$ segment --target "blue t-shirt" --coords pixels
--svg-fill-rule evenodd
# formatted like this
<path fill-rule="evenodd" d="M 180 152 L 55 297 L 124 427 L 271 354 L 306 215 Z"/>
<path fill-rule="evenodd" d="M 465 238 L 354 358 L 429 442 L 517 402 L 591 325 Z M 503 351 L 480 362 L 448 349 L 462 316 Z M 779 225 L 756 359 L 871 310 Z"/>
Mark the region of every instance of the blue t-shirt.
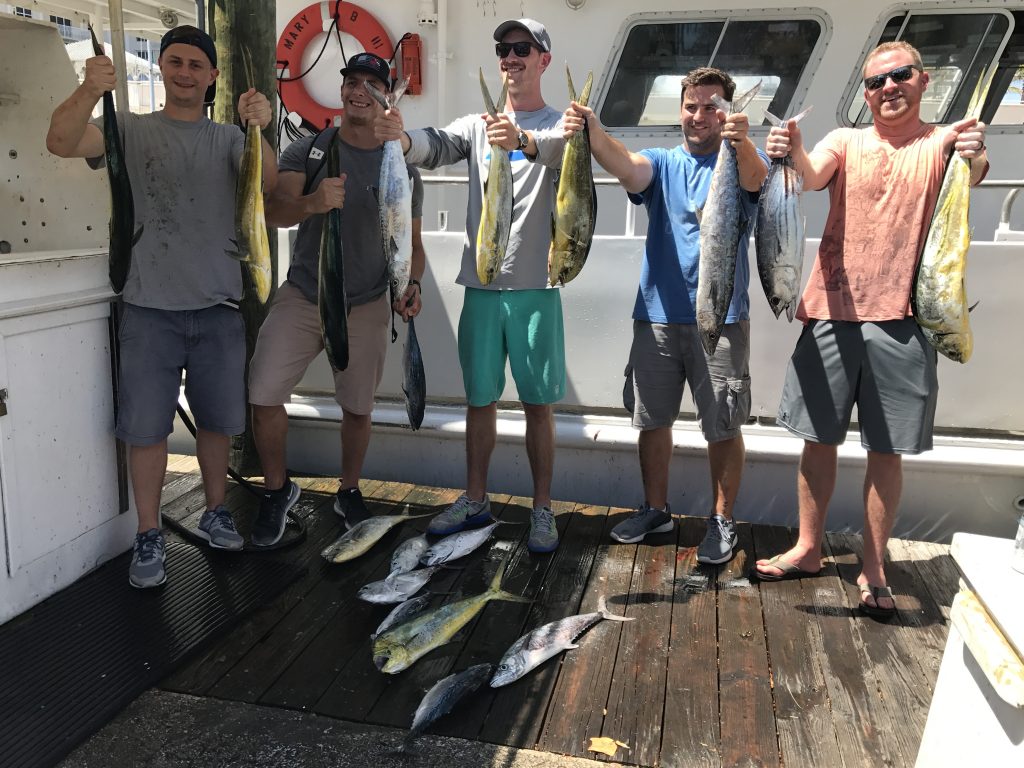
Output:
<path fill-rule="evenodd" d="M 700 231 L 696 213 L 706 202 L 718 153 L 707 155 L 692 155 L 680 145 L 671 149 L 651 148 L 639 152 L 651 162 L 653 173 L 650 185 L 641 193 L 627 196 L 633 203 L 646 205 L 649 222 L 640 282 L 633 314 L 635 320 L 658 323 L 695 324 L 699 263 Z M 750 269 L 748 259 L 749 229 L 755 218 L 758 193 L 744 193 L 741 197 L 749 222 L 747 235 L 741 238 L 738 250 L 733 294 L 725 322 L 732 323 L 749 318 L 748 282 Z M 768 157 L 758 151 L 767 167 Z"/>

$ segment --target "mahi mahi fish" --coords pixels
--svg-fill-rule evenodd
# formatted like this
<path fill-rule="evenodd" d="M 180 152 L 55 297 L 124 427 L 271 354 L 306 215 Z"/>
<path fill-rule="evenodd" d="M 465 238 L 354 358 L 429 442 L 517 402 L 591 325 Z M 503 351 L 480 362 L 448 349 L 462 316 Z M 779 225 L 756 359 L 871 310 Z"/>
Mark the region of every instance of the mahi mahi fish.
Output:
<path fill-rule="evenodd" d="M 508 563 L 507 557 L 499 567 L 487 591 L 480 594 L 464 598 L 424 613 L 409 621 L 388 630 L 377 637 L 373 646 L 373 658 L 375 666 L 384 673 L 391 674 L 403 671 L 432 650 L 446 643 L 478 614 L 489 601 L 494 600 L 528 603 L 532 601 L 503 590 L 500 585 Z"/>
<path fill-rule="evenodd" d="M 108 90 L 102 94 L 103 110 L 103 122 L 104 156 L 111 196 L 111 215 L 109 223 L 108 277 L 115 293 L 122 293 L 130 269 L 132 248 L 142 235 L 143 227 L 134 232 L 134 201 L 126 162 L 124 145 L 121 139 L 114 104 L 113 94 Z M 97 57 L 106 55 L 90 24 L 89 29 L 94 53 Z"/>
<path fill-rule="evenodd" d="M 384 142 L 378 186 L 378 202 L 384 253 L 388 265 L 392 302 L 404 296 L 410 280 L 412 252 L 412 183 L 399 140 Z M 408 76 L 395 87 L 390 95 L 383 93 L 370 82 L 364 80 L 364 86 L 369 94 L 386 110 L 396 106 L 408 87 L 409 80 Z"/>
<path fill-rule="evenodd" d="M 576 277 L 584 266 L 591 246 L 597 216 L 597 198 L 592 169 L 589 134 L 585 121 L 583 130 L 573 134 L 565 143 L 552 223 L 552 239 L 549 252 L 549 282 L 551 286 L 567 283 Z M 566 71 L 570 101 L 574 101 L 587 107 L 594 76 L 590 71 L 578 99 L 568 67 Z"/>
<path fill-rule="evenodd" d="M 345 286 L 342 239 L 342 214 L 340 209 L 334 208 L 324 214 L 318 270 L 318 305 L 324 345 L 328 360 L 335 371 L 347 369 L 349 356 L 347 326 L 348 302 Z M 340 153 L 337 133 L 328 146 L 328 176 L 337 178 L 340 174 Z"/>
<path fill-rule="evenodd" d="M 416 738 L 437 719 L 446 714 L 462 699 L 479 688 L 491 674 L 494 664 L 484 663 L 470 667 L 463 671 L 443 678 L 433 685 L 421 701 L 415 713 L 411 729 L 404 742 L 401 751 L 410 751 Z"/>
<path fill-rule="evenodd" d="M 741 239 L 747 236 L 748 220 L 740 197 L 744 192 L 740 185 L 736 151 L 729 140 L 723 139 L 712 175 L 707 201 L 698 216 L 700 223 L 700 252 L 696 308 L 697 324 L 703 347 L 709 355 L 713 354 L 717 346 L 733 294 L 738 249 Z M 716 107 L 728 114 L 741 112 L 762 87 L 760 81 L 750 90 L 730 103 L 716 95 L 712 98 Z"/>
<path fill-rule="evenodd" d="M 599 597 L 597 612 L 570 616 L 544 625 L 519 638 L 506 652 L 499 663 L 490 684 L 494 688 L 506 685 L 520 678 L 549 659 L 566 650 L 578 648 L 574 641 L 592 626 L 604 619 L 623 622 L 632 621 L 636 617 L 626 617 L 607 612 L 604 596 Z"/>
<path fill-rule="evenodd" d="M 513 205 L 513 182 L 510 155 L 508 151 L 497 145 L 489 146 L 489 163 L 476 242 L 476 254 L 477 274 L 481 284 L 488 285 L 500 271 L 504 261 L 511 228 Z M 496 105 L 492 101 L 481 68 L 480 81 L 486 111 L 493 117 L 497 117 Z M 504 110 L 508 89 L 508 80 L 505 76 L 497 107 Z"/>
<path fill-rule="evenodd" d="M 928 341 L 939 353 L 959 363 L 966 363 L 973 353 L 973 334 L 970 327 L 965 281 L 970 236 L 969 215 L 971 170 L 969 161 L 957 156 L 954 149 L 948 162 L 930 226 L 919 262 L 911 296 L 913 314 Z M 982 76 L 971 98 L 965 117 L 979 117 L 995 71 L 995 67 Z"/>
<path fill-rule="evenodd" d="M 371 636 L 371 641 L 391 627 L 396 626 L 412 618 L 425 610 L 431 599 L 432 595 L 423 596 L 409 599 L 395 606 L 377 628 Z"/>
<path fill-rule="evenodd" d="M 392 528 L 405 521 L 427 516 L 431 514 L 409 515 L 407 506 L 405 512 L 400 515 L 375 515 L 355 525 L 338 539 L 322 551 L 322 557 L 330 562 L 339 563 L 354 559 L 365 553 Z"/>
<path fill-rule="evenodd" d="M 759 197 L 754 235 L 758 272 L 768 303 L 777 319 L 784 310 L 791 323 L 798 303 L 804 257 L 804 217 L 800 204 L 800 197 L 803 187 L 802 174 L 795 168 L 791 155 L 773 160 Z M 782 126 L 785 122 L 766 112 L 765 116 L 774 126 Z M 791 119 L 797 122 L 810 112 L 809 108 Z"/>
<path fill-rule="evenodd" d="M 419 429 L 424 417 L 426 392 L 425 371 L 421 351 L 415 329 L 414 318 L 410 317 L 408 323 L 407 338 L 403 355 L 403 382 L 402 387 L 405 397 L 407 414 L 411 429 L 415 431 Z"/>
<path fill-rule="evenodd" d="M 263 154 L 261 130 L 257 122 L 251 121 L 247 125 L 244 145 L 236 187 L 235 210 L 235 250 L 225 251 L 229 256 L 242 262 L 246 266 L 250 284 L 258 301 L 264 305 L 269 297 L 272 280 L 271 255 L 264 210 L 263 187 Z M 248 48 L 242 47 L 242 56 L 249 88 L 255 88 L 255 74 Z"/>

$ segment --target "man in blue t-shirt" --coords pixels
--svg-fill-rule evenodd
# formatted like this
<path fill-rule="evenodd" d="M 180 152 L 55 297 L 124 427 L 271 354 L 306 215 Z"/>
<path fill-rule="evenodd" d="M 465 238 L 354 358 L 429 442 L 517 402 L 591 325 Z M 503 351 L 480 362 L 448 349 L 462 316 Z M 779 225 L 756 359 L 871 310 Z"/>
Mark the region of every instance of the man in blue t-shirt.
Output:
<path fill-rule="evenodd" d="M 750 412 L 748 263 L 746 230 L 739 239 L 733 293 L 719 341 L 712 354 L 705 352 L 697 325 L 697 295 L 700 254 L 700 214 L 706 202 L 722 142 L 727 139 L 735 149 L 742 210 L 749 221 L 753 221 L 758 193 L 767 174 L 768 160 L 748 138 L 748 118 L 742 113 L 727 115 L 712 102 L 714 94 L 731 102 L 736 85 L 730 76 L 715 68 L 698 68 L 682 79 L 680 120 L 684 143 L 672 149 L 654 148 L 635 153 L 605 132 L 591 109 L 572 103 L 565 113 L 563 126 L 567 137 L 587 125 L 593 157 L 623 185 L 633 203 L 647 206 L 649 224 L 640 283 L 634 310 L 634 334 L 629 359 L 626 400 L 633 399 L 633 425 L 640 430 L 638 445 L 645 500 L 635 513 L 612 529 L 611 538 L 624 543 L 640 542 L 649 533 L 669 532 L 674 526 L 667 497 L 669 469 L 673 449 L 672 426 L 679 412 L 685 382 L 689 383 L 708 448 L 712 488 L 712 507 L 706 534 L 697 552 L 700 563 L 724 563 L 732 557 L 736 539 L 732 516 L 746 454 L 740 429 Z"/>

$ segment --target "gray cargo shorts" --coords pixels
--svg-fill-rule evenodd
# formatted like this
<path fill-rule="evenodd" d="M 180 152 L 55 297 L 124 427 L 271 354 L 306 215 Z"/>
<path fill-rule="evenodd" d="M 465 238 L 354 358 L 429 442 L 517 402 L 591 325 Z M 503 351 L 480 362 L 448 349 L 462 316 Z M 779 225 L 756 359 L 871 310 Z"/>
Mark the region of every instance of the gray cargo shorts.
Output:
<path fill-rule="evenodd" d="M 689 383 L 705 439 L 709 442 L 717 442 L 737 437 L 750 414 L 751 404 L 749 367 L 749 320 L 725 325 L 714 355 L 710 357 L 704 353 L 696 324 L 665 324 L 634 321 L 634 333 L 624 391 L 624 406 L 633 413 L 633 427 L 643 430 L 671 427 L 678 417 L 685 384 Z"/>
<path fill-rule="evenodd" d="M 122 305 L 119 327 L 120 350 L 116 436 L 129 445 L 144 446 L 160 443 L 171 433 L 183 370 L 187 371 L 185 393 L 197 426 L 203 430 L 229 435 L 241 434 L 245 426 L 245 329 L 241 313 L 235 309 L 220 305 L 198 310 L 164 310 L 126 304 Z"/>
<path fill-rule="evenodd" d="M 932 435 L 938 391 L 935 350 L 930 346 L 913 318 L 876 322 L 810 320 L 802 332 L 788 366 L 777 420 L 793 433 L 810 441 L 836 446 L 844 442 L 854 403 L 857 404 L 862 446 L 871 451 L 894 454 L 916 454 L 932 449 Z"/>

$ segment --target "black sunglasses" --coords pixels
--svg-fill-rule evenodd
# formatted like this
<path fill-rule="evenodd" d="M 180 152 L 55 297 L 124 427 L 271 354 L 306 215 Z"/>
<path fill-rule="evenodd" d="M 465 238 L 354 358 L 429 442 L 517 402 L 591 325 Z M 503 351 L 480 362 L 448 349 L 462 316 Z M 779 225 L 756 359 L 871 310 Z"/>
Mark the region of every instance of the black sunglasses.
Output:
<path fill-rule="evenodd" d="M 513 51 L 518 58 L 527 58 L 533 48 L 541 49 L 535 44 L 528 41 L 519 41 L 521 42 L 507 43 L 502 42 L 495 45 L 495 50 L 498 57 L 503 59 L 507 57 Z"/>
<path fill-rule="evenodd" d="M 883 87 L 887 79 L 891 78 L 894 83 L 902 83 L 908 81 L 913 75 L 915 69 L 921 71 L 916 65 L 904 65 L 888 72 L 868 77 L 864 79 L 864 85 L 867 90 L 874 91 Z"/>

